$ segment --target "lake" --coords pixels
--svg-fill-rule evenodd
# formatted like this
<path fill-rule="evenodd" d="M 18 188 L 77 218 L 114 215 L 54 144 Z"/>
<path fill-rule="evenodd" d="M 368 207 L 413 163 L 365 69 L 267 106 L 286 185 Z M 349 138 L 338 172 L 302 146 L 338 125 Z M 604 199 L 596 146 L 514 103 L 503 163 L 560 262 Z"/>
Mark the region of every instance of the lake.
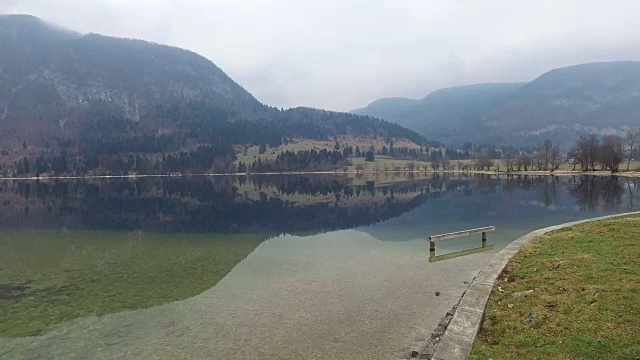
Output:
<path fill-rule="evenodd" d="M 0 359 L 122 359 L 133 358 L 174 359 L 401 359 L 425 342 L 443 315 L 452 307 L 478 271 L 503 247 L 525 233 L 541 227 L 608 214 L 637 210 L 638 179 L 608 177 L 503 176 L 452 174 L 426 176 L 406 175 L 396 176 L 289 175 L 148 177 L 144 178 L 47 180 L 0 180 Z M 430 262 L 427 236 L 490 225 L 497 231 L 488 233 L 490 247 L 479 253 Z M 480 247 L 480 235 L 438 242 L 436 256 Z"/>

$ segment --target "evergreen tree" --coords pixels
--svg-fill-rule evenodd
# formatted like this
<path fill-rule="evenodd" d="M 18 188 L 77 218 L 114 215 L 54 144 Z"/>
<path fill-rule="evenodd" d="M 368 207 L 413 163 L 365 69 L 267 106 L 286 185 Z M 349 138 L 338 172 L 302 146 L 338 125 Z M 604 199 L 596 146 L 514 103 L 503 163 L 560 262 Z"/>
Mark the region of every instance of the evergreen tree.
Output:
<path fill-rule="evenodd" d="M 264 154 L 267 150 L 266 144 L 265 143 L 261 143 L 259 149 L 259 154 Z"/>
<path fill-rule="evenodd" d="M 30 168 L 28 159 L 25 156 L 23 159 L 23 165 L 24 173 L 26 174 L 30 173 Z"/>
<path fill-rule="evenodd" d="M 370 150 L 366 152 L 365 157 L 365 161 L 373 162 L 375 160 L 374 157 L 374 152 Z"/>

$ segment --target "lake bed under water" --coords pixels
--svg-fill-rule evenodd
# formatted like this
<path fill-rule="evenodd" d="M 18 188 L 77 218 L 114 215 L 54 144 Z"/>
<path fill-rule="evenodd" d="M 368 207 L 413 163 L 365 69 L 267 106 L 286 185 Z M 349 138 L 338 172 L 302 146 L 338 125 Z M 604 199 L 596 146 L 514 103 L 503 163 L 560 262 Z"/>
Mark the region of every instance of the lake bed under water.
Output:
<path fill-rule="evenodd" d="M 284 359 L 403 358 L 413 349 L 418 350 L 442 317 L 455 304 L 477 272 L 503 247 L 528 231 L 559 223 L 636 209 L 637 180 L 611 177 L 494 177 L 486 175 L 451 175 L 409 179 L 395 183 L 385 178 L 355 178 L 327 175 L 285 175 L 241 177 L 198 177 L 49 181 L 3 181 L 0 198 L 0 359 L 41 358 Z M 430 263 L 427 236 L 489 225 L 497 226 L 488 236 L 492 251 Z M 438 242 L 437 255 L 480 246 L 480 235 Z"/>

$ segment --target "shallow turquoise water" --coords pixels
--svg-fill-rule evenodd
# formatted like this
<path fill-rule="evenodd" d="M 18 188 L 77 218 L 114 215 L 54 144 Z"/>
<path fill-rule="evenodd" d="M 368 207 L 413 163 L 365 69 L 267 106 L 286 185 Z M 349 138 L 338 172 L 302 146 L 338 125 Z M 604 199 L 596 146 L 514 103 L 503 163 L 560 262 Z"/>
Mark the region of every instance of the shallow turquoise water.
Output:
<path fill-rule="evenodd" d="M 489 225 L 497 226 L 488 236 L 496 251 L 535 228 L 606 214 L 636 210 L 637 184 L 635 180 L 598 177 L 516 177 L 499 179 L 488 176 L 437 176 L 389 185 L 361 179 L 332 176 L 297 176 L 201 177 L 54 181 L 4 181 L 0 193 L 0 235 L 3 257 L 41 259 L 38 274 L 63 274 L 54 278 L 21 271 L 26 277 L 17 282 L 15 265 L 0 265 L 0 283 L 6 287 L 26 284 L 30 291 L 49 280 L 67 283 L 71 273 L 79 284 L 96 274 L 95 268 L 106 264 L 92 259 L 119 258 L 128 251 L 143 251 L 146 256 L 129 256 L 126 267 L 116 261 L 108 262 L 123 275 L 109 280 L 123 302 L 140 282 L 152 287 L 164 277 L 154 276 L 164 270 L 194 287 L 170 286 L 142 292 L 165 299 L 150 305 L 131 305 L 132 314 L 94 310 L 99 317 L 71 317 L 36 338 L 0 340 L 0 348 L 10 350 L 0 358 L 25 358 L 47 353 L 59 358 L 74 358 L 103 348 L 100 358 L 156 358 L 168 353 L 161 343 L 174 348 L 189 335 L 191 345 L 180 350 L 182 358 L 248 358 L 234 349 L 253 346 L 260 358 L 296 358 L 311 354 L 319 358 L 335 358 L 366 347 L 369 359 L 399 357 L 426 336 L 475 271 L 491 258 L 492 252 L 429 264 L 427 236 Z M 438 255 L 480 246 L 480 236 L 441 241 L 437 246 Z M 50 241 L 66 242 L 80 231 L 84 239 L 61 246 L 40 246 L 41 239 L 29 236 L 41 231 L 59 234 Z M 185 271 L 198 259 L 231 258 L 233 251 L 233 260 L 224 270 L 197 265 L 197 271 Z M 21 291 L 4 292 L 0 301 L 15 302 Z M 67 292 L 69 306 L 75 305 L 80 292 Z M 168 267 L 160 266 L 174 253 L 180 260 Z M 251 238 L 249 246 L 237 251 L 239 238 Z M 121 328 L 121 321 L 135 319 L 133 324 Z M 435 288 L 444 295 L 432 299 Z M 116 297 L 107 292 L 102 302 Z M 73 270 L 81 262 L 84 271 Z M 139 281 L 124 281 L 137 276 Z M 272 346 L 258 346 L 269 341 Z"/>

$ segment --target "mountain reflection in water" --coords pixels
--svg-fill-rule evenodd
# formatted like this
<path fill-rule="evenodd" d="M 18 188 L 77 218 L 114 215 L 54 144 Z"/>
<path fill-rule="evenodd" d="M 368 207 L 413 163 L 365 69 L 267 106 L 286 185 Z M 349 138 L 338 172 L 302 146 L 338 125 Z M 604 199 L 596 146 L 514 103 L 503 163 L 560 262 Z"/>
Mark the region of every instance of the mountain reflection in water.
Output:
<path fill-rule="evenodd" d="M 5 180 L 0 185 L 0 227 L 5 228 L 57 228 L 103 230 L 135 230 L 175 232 L 259 232 L 271 234 L 290 233 L 308 234 L 369 225 L 399 216 L 445 194 L 455 193 L 473 200 L 488 196 L 514 203 L 525 200 L 549 208 L 574 205 L 580 210 L 609 212 L 633 208 L 638 183 L 636 179 L 586 176 L 564 177 L 536 176 L 511 176 L 499 179 L 488 175 L 436 175 L 426 178 L 419 178 L 391 184 L 370 179 L 327 175 L 296 175 L 217 177 L 159 177 L 132 179 L 84 180 L 49 180 L 45 181 Z M 495 211 L 498 205 L 487 200 L 471 211 Z M 469 205 L 460 205 L 460 211 L 469 211 Z"/>
<path fill-rule="evenodd" d="M 311 343 L 318 354 L 347 351 L 315 329 L 331 329 L 350 339 L 350 346 L 371 349 L 370 358 L 385 358 L 407 340 L 425 336 L 456 299 L 468 278 L 492 257 L 491 252 L 429 264 L 428 235 L 490 225 L 497 226 L 487 242 L 497 250 L 527 232 L 541 227 L 600 215 L 637 209 L 638 180 L 613 177 L 490 176 L 486 175 L 435 175 L 427 177 L 354 177 L 327 175 L 301 175 L 214 177 L 198 176 L 92 180 L 2 181 L 0 185 L 0 319 L 0 358 L 33 357 L 56 352 L 60 358 L 74 358 L 78 347 L 90 353 L 117 330 L 130 345 L 111 347 L 105 359 L 136 351 L 153 357 L 167 349 L 149 345 L 151 334 L 174 345 L 184 340 L 165 331 L 167 318 L 193 332 L 193 348 L 204 352 L 183 353 L 184 358 L 207 358 L 208 354 L 223 354 L 232 359 L 237 348 L 273 342 L 274 348 L 264 349 L 266 358 L 288 358 Z M 468 237 L 438 243 L 438 255 L 480 246 L 480 238 Z M 427 312 L 418 311 L 424 304 L 426 294 L 433 294 L 433 285 L 443 293 Z M 121 328 L 122 321 L 129 319 L 124 310 L 134 310 L 131 328 Z M 362 321 L 371 324 L 371 332 L 363 330 Z"/>

